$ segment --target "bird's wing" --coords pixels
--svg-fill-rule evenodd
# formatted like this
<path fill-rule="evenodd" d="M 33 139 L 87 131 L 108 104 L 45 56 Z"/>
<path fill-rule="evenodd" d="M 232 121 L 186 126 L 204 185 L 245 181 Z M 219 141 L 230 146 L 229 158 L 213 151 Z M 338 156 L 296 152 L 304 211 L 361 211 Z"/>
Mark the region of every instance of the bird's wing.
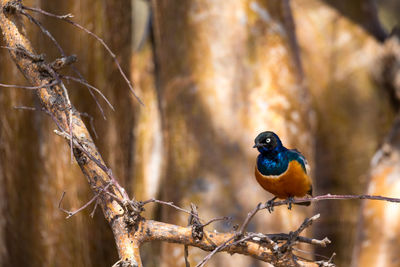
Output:
<path fill-rule="evenodd" d="M 296 160 L 301 164 L 303 168 L 306 173 L 310 173 L 311 170 L 306 158 L 296 149 L 291 149 L 289 150 L 291 155 L 290 158 L 292 160 Z"/>
<path fill-rule="evenodd" d="M 289 157 L 293 160 L 297 160 L 302 166 L 304 171 L 309 175 L 311 170 L 306 158 L 296 149 L 291 149 L 290 151 L 289 149 L 291 156 Z M 310 190 L 306 193 L 311 196 L 312 196 L 312 186 L 310 186 Z"/>

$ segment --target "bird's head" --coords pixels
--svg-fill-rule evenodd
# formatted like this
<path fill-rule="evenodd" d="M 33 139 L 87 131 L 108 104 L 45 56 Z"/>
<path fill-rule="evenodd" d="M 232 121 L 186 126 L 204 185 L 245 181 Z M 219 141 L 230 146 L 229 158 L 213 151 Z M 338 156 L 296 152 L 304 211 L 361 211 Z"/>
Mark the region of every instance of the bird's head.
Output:
<path fill-rule="evenodd" d="M 273 132 L 269 131 L 267 131 L 260 133 L 255 139 L 255 144 L 252 148 L 257 148 L 260 153 L 266 154 L 271 152 L 276 151 L 283 147 L 281 141 L 277 135 Z"/>

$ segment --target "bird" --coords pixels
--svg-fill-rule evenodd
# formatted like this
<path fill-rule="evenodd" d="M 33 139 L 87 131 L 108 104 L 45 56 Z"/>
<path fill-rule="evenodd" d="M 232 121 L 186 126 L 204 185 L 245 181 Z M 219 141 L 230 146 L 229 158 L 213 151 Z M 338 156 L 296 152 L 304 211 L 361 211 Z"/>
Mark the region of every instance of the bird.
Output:
<path fill-rule="evenodd" d="M 255 170 L 255 176 L 257 181 L 263 189 L 273 194 L 275 196 L 266 203 L 268 211 L 272 213 L 273 207 L 273 203 L 277 198 L 288 200 L 288 209 L 290 210 L 294 201 L 294 197 L 312 196 L 312 181 L 309 175 L 309 169 L 306 158 L 296 149 L 288 149 L 284 147 L 278 135 L 271 131 L 266 131 L 260 133 L 255 139 L 253 148 L 257 148 L 259 152 L 256 163 Z M 311 202 L 301 202 L 296 204 L 309 206 Z"/>

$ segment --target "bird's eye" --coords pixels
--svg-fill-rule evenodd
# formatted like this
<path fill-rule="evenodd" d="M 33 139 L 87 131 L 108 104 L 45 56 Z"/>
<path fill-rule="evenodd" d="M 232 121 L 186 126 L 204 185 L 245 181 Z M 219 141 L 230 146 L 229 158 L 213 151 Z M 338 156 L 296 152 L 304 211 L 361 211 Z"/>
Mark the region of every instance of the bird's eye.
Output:
<path fill-rule="evenodd" d="M 271 138 L 267 138 L 265 141 L 266 143 L 270 143 L 271 142 Z"/>

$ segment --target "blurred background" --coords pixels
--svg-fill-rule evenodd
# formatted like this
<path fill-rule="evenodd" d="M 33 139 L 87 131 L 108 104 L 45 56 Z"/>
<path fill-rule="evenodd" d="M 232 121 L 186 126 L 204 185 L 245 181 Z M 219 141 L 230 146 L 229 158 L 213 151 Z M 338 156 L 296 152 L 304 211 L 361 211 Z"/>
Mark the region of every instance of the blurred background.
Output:
<path fill-rule="evenodd" d="M 22 3 L 58 14 L 72 13 L 76 21 L 102 37 L 114 52 L 131 79 L 145 106 L 139 105 L 125 84 L 111 58 L 93 38 L 66 23 L 34 14 L 56 38 L 68 54 L 78 54 L 76 66 L 88 81 L 100 89 L 116 108 L 115 113 L 100 99 L 106 121 L 87 89 L 78 84 L 67 84 L 72 102 L 78 110 L 94 117 L 94 128 L 98 137 L 95 141 L 108 165 L 131 196 L 142 201 L 153 197 L 188 208 L 191 202 L 197 204 L 201 218 L 208 219 L 221 216 L 232 216 L 232 221 L 212 225 L 207 228 L 230 232 L 233 226 L 241 223 L 249 210 L 272 197 L 260 188 L 253 177 L 256 152 L 252 147 L 255 136 L 266 129 L 276 132 L 287 147 L 300 149 L 311 165 L 315 194 L 375 194 L 400 197 L 400 127 L 396 117 L 400 84 L 400 46 L 394 28 L 400 21 L 400 2 L 396 0 L 232 0 L 228 1 L 204 0 L 61 1 L 43 0 L 27 0 Z M 111 231 L 99 209 L 91 219 L 89 208 L 67 220 L 57 206 L 63 191 L 67 192 L 62 206 L 71 211 L 85 204 L 92 196 L 86 180 L 75 163 L 71 164 L 68 144 L 52 132 L 56 125 L 42 112 L 15 110 L 15 106 L 39 107 L 31 92 L 20 89 L 0 89 L 0 266 L 110 266 L 119 259 Z M 308 208 L 295 206 L 292 211 L 278 206 L 272 214 L 260 212 L 249 225 L 249 230 L 268 233 L 287 232 L 299 226 L 306 216 L 321 213 L 321 218 L 305 235 L 317 238 L 329 237 L 332 243 L 328 248 L 303 247 L 297 254 L 308 259 L 321 259 L 336 252 L 336 266 L 400 266 L 400 206 L 382 202 L 348 200 L 318 202 Z M 143 246 L 142 255 L 145 266 L 184 266 L 183 245 L 153 243 Z M 44 53 L 50 62 L 59 56 L 56 47 L 32 24 L 25 20 L 27 33 L 38 53 Z M 27 84 L 11 60 L 6 49 L 0 49 L 0 83 Z M 169 208 L 147 205 L 145 217 L 186 226 L 188 216 Z M 248 257 L 219 253 L 207 266 L 269 266 Z M 190 261 L 194 267 L 207 253 L 190 247 Z"/>

